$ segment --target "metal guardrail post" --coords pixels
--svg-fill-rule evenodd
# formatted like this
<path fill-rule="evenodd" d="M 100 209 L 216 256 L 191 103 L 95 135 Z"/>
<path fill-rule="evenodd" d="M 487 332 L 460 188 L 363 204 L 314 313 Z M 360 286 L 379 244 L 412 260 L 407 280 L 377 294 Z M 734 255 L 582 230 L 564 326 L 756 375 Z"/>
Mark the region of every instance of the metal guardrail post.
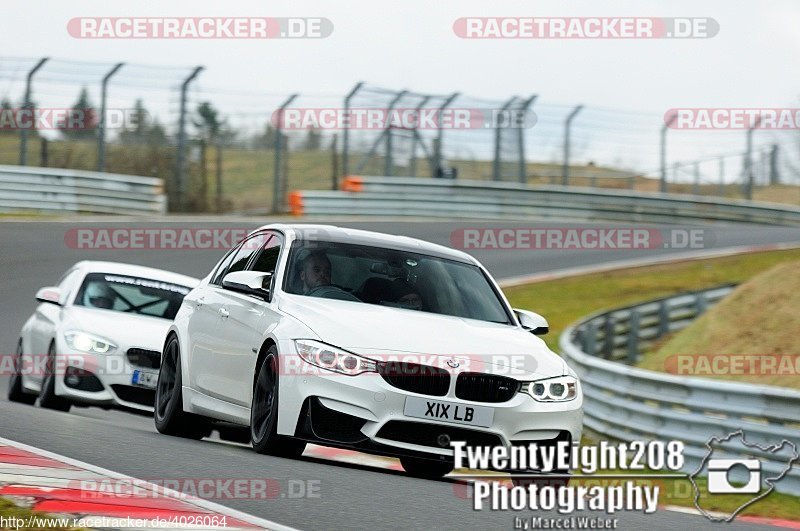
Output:
<path fill-rule="evenodd" d="M 282 103 L 277 112 L 277 121 L 275 129 L 274 152 L 273 183 L 273 199 L 271 213 L 276 214 L 281 212 L 283 203 L 282 190 L 284 190 L 282 183 L 281 159 L 283 151 L 283 119 L 285 110 L 298 96 L 298 94 L 293 94 Z"/>
<path fill-rule="evenodd" d="M 661 175 L 660 186 L 660 192 L 665 193 L 667 192 L 667 183 L 666 138 L 669 127 L 672 125 L 677 118 L 677 113 L 668 118 L 670 119 L 662 125 L 660 139 L 660 171 Z"/>
<path fill-rule="evenodd" d="M 50 58 L 46 57 L 39 60 L 37 64 L 28 72 L 26 79 L 26 85 L 23 104 L 23 108 L 32 111 L 33 104 L 31 100 L 32 84 L 32 80 L 37 71 L 42 68 L 49 59 Z M 23 166 L 27 166 L 27 150 L 28 128 L 24 127 L 20 127 L 20 142 L 19 165 Z M 32 123 L 36 121 L 32 118 Z"/>
<path fill-rule="evenodd" d="M 445 99 L 441 106 L 437 109 L 437 135 L 435 140 L 433 160 L 432 162 L 431 173 L 432 177 L 438 177 L 443 174 L 442 165 L 442 149 L 443 137 L 442 114 L 461 93 L 455 92 Z"/>
<path fill-rule="evenodd" d="M 658 329 L 656 337 L 660 337 L 669 332 L 669 323 L 670 317 L 668 304 L 666 300 L 659 301 L 658 316 Z"/>
<path fill-rule="evenodd" d="M 636 309 L 632 309 L 630 316 L 628 336 L 627 339 L 627 361 L 629 365 L 635 364 L 638 358 L 639 352 L 639 341 L 640 319 L 640 314 Z"/>
<path fill-rule="evenodd" d="M 574 118 L 582 109 L 584 105 L 578 105 L 568 116 L 565 121 L 564 144 L 564 155 L 562 175 L 562 186 L 568 186 L 569 180 L 570 149 L 570 139 L 571 125 Z"/>
<path fill-rule="evenodd" d="M 597 340 L 598 326 L 596 322 L 593 320 L 587 323 L 586 332 L 584 336 L 583 348 L 586 353 L 592 356 L 596 355 L 596 344 Z"/>
<path fill-rule="evenodd" d="M 697 293 L 695 296 L 695 305 L 696 313 L 698 317 L 703 314 L 707 310 L 708 306 L 708 301 L 703 293 Z"/>
<path fill-rule="evenodd" d="M 601 352 L 604 359 L 612 359 L 614 348 L 615 328 L 616 324 L 615 319 L 611 316 L 607 314 L 604 324 L 604 338 Z"/>
<path fill-rule="evenodd" d="M 346 96 L 344 100 L 344 108 L 345 118 L 343 132 L 342 170 L 342 176 L 346 176 L 349 175 L 349 142 L 350 118 L 349 114 L 351 101 L 364 84 L 363 82 L 358 82 Z"/>
<path fill-rule="evenodd" d="M 203 66 L 197 66 L 184 81 L 181 86 L 178 144 L 176 168 L 177 207 L 179 211 L 183 211 L 185 206 L 185 188 L 184 165 L 186 137 L 185 124 L 188 85 L 195 79 L 204 68 Z"/>
<path fill-rule="evenodd" d="M 505 121 L 505 114 L 512 103 L 518 98 L 512 96 L 503 106 L 498 114 L 494 116 L 496 123 L 494 124 L 495 128 L 495 135 L 494 156 L 492 176 L 493 181 L 501 181 L 501 168 L 500 170 L 501 155 L 502 129 L 508 126 L 505 124 L 501 125 L 500 121 Z"/>
<path fill-rule="evenodd" d="M 102 172 L 105 170 L 105 133 L 106 125 L 107 103 L 107 86 L 110 79 L 113 75 L 117 73 L 124 63 L 118 63 L 102 78 L 101 89 L 101 98 L 100 119 L 98 127 L 98 143 L 97 166 L 97 171 Z M 145 119 L 139 115 L 138 120 Z"/>
<path fill-rule="evenodd" d="M 531 97 L 524 101 L 520 109 L 521 113 L 522 123 L 518 125 L 518 139 L 519 161 L 519 179 L 520 183 L 525 184 L 527 183 L 527 173 L 525 151 L 525 127 L 528 110 L 534 103 L 538 96 L 539 95 L 532 95 Z"/>

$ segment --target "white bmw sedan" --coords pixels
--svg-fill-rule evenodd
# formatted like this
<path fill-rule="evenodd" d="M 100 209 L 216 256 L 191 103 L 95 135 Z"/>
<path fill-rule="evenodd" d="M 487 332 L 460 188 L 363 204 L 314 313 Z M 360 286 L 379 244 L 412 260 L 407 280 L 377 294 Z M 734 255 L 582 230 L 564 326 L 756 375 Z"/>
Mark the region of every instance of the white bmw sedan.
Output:
<path fill-rule="evenodd" d="M 152 412 L 164 336 L 185 295 L 199 283 L 198 279 L 152 268 L 118 263 L 85 261 L 76 264 L 66 272 L 56 286 L 41 288 L 35 298 L 40 304 L 22 328 L 13 362 L 14 367 L 7 396 L 11 401 L 33 404 L 38 396 L 41 407 L 68 411 L 72 405 L 94 405 L 104 407 L 117 407 Z"/>
<path fill-rule="evenodd" d="M 300 456 L 307 442 L 397 457 L 412 476 L 439 477 L 453 469 L 452 440 L 482 446 L 544 444 L 580 440 L 582 425 L 582 392 L 574 372 L 537 335 L 547 332 L 547 323 L 540 315 L 511 308 L 494 280 L 476 260 L 465 253 L 411 238 L 319 225 L 269 225 L 255 231 L 228 253 L 184 300 L 166 337 L 156 393 L 155 425 L 161 433 L 192 438 L 203 437 L 212 419 L 250 426 L 251 443 L 257 452 Z"/>

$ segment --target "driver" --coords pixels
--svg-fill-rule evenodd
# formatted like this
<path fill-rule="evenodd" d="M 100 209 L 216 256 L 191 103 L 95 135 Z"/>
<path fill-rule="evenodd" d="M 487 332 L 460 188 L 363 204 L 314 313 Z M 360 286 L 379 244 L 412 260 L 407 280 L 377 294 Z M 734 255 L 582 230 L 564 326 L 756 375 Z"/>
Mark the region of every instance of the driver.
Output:
<path fill-rule="evenodd" d="M 321 251 L 314 251 L 305 258 L 300 274 L 300 278 L 303 283 L 303 293 L 306 294 L 317 287 L 326 286 L 331 284 L 331 262 L 325 253 Z"/>
<path fill-rule="evenodd" d="M 105 309 L 112 309 L 114 305 L 115 295 L 114 291 L 104 282 L 91 282 L 86 288 L 84 293 L 83 300 L 84 306 Z"/>

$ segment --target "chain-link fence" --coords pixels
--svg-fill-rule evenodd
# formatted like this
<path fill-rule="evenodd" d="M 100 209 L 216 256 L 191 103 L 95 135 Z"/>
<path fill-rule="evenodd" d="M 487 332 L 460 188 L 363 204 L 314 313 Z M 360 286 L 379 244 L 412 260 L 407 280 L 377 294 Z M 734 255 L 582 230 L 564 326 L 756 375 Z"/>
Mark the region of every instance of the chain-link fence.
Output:
<path fill-rule="evenodd" d="M 797 128 L 738 130 L 684 130 L 665 127 L 665 115 L 596 107 L 556 104 L 532 92 L 489 99 L 463 93 L 430 94 L 359 84 L 341 93 L 275 93 L 251 87 L 209 86 L 198 66 L 160 66 L 47 59 L 0 57 L 0 162 L 154 176 L 165 179 L 171 211 L 284 212 L 289 189 L 334 189 L 343 176 L 355 174 L 514 181 L 535 185 L 561 185 L 635 189 L 761 199 L 800 204 L 800 135 Z M 69 113 L 80 109 L 83 123 L 69 124 Z M 23 110 L 36 114 L 31 125 L 19 121 Z"/>

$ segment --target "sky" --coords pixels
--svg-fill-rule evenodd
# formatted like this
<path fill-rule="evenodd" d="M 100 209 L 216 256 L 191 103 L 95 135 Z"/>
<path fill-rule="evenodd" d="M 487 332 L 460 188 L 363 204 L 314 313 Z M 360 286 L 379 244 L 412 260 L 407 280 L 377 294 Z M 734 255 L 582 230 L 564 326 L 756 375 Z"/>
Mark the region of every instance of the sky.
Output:
<path fill-rule="evenodd" d="M 357 80 L 379 86 L 436 94 L 458 91 L 480 98 L 502 100 L 512 95 L 538 94 L 537 107 L 565 114 L 576 104 L 607 112 L 594 120 L 625 123 L 638 115 L 654 125 L 667 109 L 679 107 L 797 107 L 800 100 L 800 30 L 800 1 L 687 0 L 600 0 L 479 1 L 439 2 L 412 0 L 389 2 L 359 0 L 272 2 L 242 0 L 214 1 L 99 1 L 5 0 L 6 14 L 0 18 L 0 96 L 19 97 L 25 72 L 18 65 L 3 69 L 3 57 L 32 58 L 47 56 L 65 60 L 111 64 L 119 62 L 164 66 L 165 86 L 174 87 L 193 64 L 205 66 L 194 90 L 211 93 L 228 91 L 231 113 L 263 115 L 286 95 L 296 92 L 335 105 Z M 325 17 L 333 23 L 333 34 L 323 39 L 217 40 L 98 40 L 73 38 L 67 30 L 67 22 L 74 17 L 127 17 L 132 16 L 218 16 Z M 461 39 L 454 33 L 453 24 L 459 17 L 566 17 L 575 16 L 712 17 L 719 25 L 719 34 L 707 39 L 641 39 L 619 40 Z M 87 80 L 96 85 L 106 66 L 94 68 L 75 65 L 76 84 Z M 743 143 L 743 134 L 727 133 L 718 152 L 728 152 Z M 629 161 L 650 165 L 659 141 L 648 128 L 647 161 Z M 144 90 L 159 83 L 159 75 L 144 73 L 136 78 Z M 713 154 L 714 142 L 704 141 L 702 150 L 694 146 L 697 156 Z M 174 109 L 177 96 L 173 93 L 165 101 Z M 619 139 L 619 156 L 629 157 Z M 77 90 L 70 88 L 68 96 L 72 101 Z M 696 136 L 685 145 L 698 144 Z M 546 152 L 556 152 L 556 142 Z M 236 90 L 249 93 L 238 98 Z"/>

